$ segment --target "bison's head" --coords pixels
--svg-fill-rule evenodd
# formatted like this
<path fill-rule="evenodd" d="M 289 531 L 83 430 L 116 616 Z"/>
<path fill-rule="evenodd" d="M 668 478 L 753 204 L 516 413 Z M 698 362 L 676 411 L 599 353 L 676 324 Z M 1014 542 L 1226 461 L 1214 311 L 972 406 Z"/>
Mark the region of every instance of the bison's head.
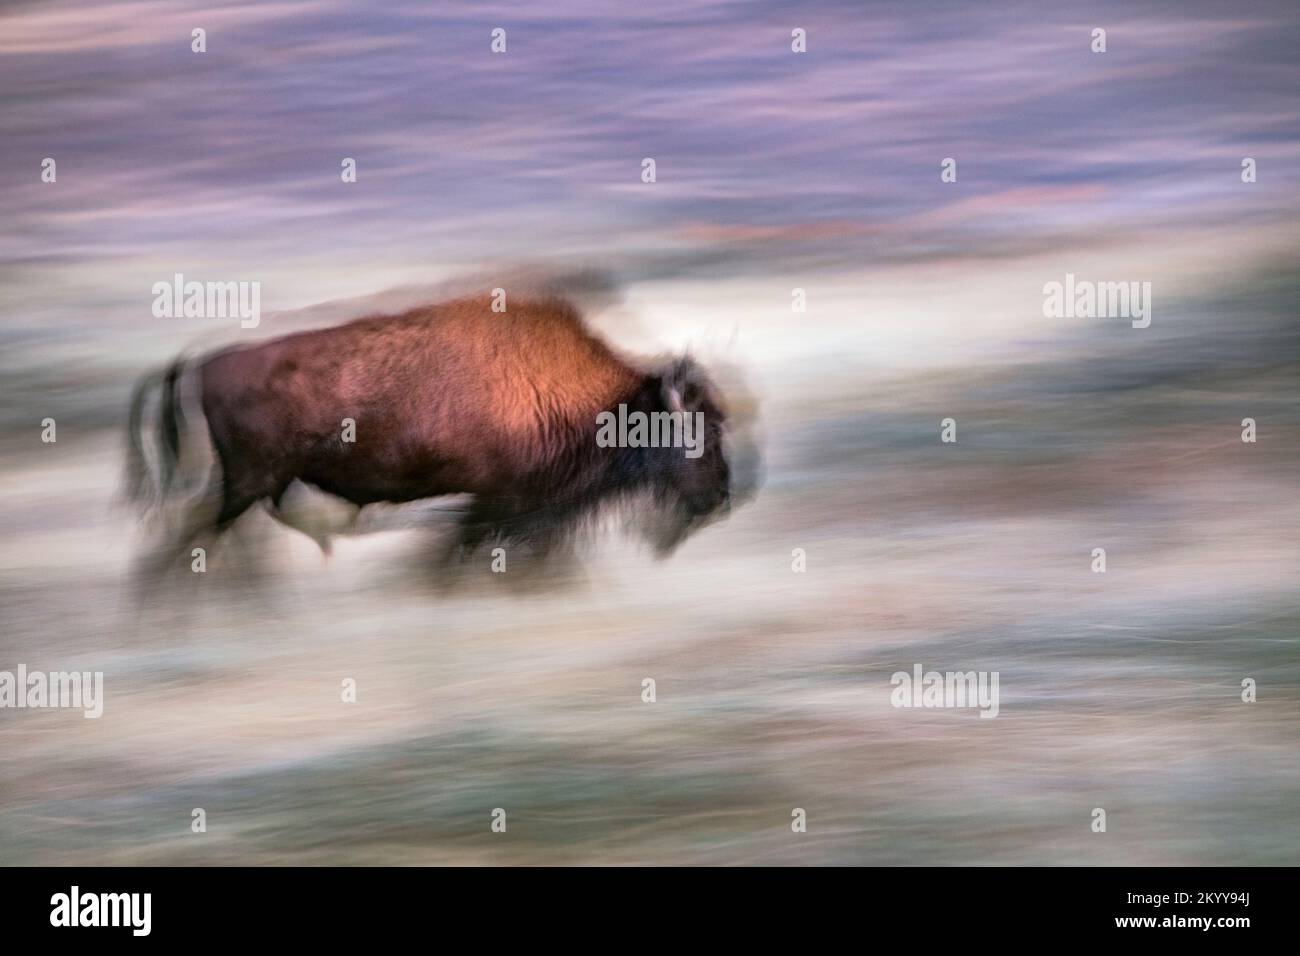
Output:
<path fill-rule="evenodd" d="M 750 491 L 754 482 L 743 476 L 737 481 L 736 459 L 740 444 L 721 391 L 701 366 L 688 357 L 674 360 L 660 375 L 651 377 L 656 410 L 680 416 L 688 443 L 680 447 L 650 449 L 654 495 L 657 506 L 645 530 L 659 555 L 671 553 L 689 534 L 728 512 L 736 496 Z M 748 473 L 748 461 L 740 470 Z"/>

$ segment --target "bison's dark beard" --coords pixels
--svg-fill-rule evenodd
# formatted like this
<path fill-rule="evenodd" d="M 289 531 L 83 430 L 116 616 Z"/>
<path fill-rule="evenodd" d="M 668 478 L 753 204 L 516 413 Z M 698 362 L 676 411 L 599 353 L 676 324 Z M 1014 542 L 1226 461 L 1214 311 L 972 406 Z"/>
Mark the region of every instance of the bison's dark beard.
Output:
<path fill-rule="evenodd" d="M 671 555 L 686 539 L 709 523 L 724 515 L 727 509 L 723 508 L 709 513 L 695 512 L 677 497 L 656 500 L 640 517 L 638 530 L 651 547 L 656 558 L 665 558 Z"/>

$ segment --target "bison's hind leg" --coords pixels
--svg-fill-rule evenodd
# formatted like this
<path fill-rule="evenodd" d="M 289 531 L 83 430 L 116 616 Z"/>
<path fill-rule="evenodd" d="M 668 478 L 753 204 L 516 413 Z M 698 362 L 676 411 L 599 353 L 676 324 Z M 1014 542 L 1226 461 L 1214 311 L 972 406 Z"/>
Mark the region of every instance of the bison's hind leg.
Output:
<path fill-rule="evenodd" d="M 131 575 L 137 608 L 154 603 L 163 596 L 179 588 L 187 589 L 196 583 L 196 568 L 206 566 L 198 563 L 201 556 L 206 563 L 206 554 L 215 539 L 215 524 L 220 505 L 219 494 L 210 492 L 196 501 L 188 502 L 179 515 L 167 520 L 154 541 L 135 560 Z M 196 554 L 195 548 L 203 548 L 202 552 Z"/>
<path fill-rule="evenodd" d="M 186 599 L 200 588 L 205 591 L 224 582 L 232 582 L 240 588 L 262 579 L 259 561 L 248 542 L 240 537 L 236 522 L 259 500 L 272 494 L 276 488 L 223 479 L 219 466 L 214 472 L 204 493 L 181 504 L 177 510 L 162 514 L 162 531 L 154 532 L 155 540 L 135 561 L 130 577 L 137 612 L 149 606 L 170 607 L 178 611 L 186 605 Z M 239 553 L 233 556 L 228 548 L 218 549 L 218 543 L 234 544 Z"/>
<path fill-rule="evenodd" d="M 178 569 L 197 574 L 207 572 L 208 561 L 216 544 L 228 535 L 237 522 L 262 496 L 234 489 L 229 485 L 216 485 L 200 500 L 191 504 L 149 560 L 153 578 L 158 579 L 169 572 Z M 252 558 L 245 552 L 239 564 L 248 568 Z M 203 549 L 201 554 L 194 553 L 197 548 Z"/>

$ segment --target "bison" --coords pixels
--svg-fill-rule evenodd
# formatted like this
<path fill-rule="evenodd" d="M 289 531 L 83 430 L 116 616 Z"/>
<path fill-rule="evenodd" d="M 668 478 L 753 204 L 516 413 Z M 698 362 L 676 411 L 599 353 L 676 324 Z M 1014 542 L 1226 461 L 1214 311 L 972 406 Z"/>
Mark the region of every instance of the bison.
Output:
<path fill-rule="evenodd" d="M 728 415 L 721 392 L 698 362 L 684 356 L 650 365 L 621 357 L 586 327 L 575 306 L 561 296 L 510 302 L 508 314 L 493 312 L 487 298 L 467 298 L 228 349 L 193 360 L 178 359 L 166 370 L 141 379 L 130 405 L 128 479 L 135 499 L 166 498 L 176 485 L 188 421 L 182 383 L 205 420 L 215 463 L 203 501 L 185 520 L 173 545 L 185 548 L 202 535 L 218 535 L 259 501 L 283 521 L 281 502 L 293 482 L 306 483 L 361 507 L 380 502 L 404 502 L 455 494 L 471 495 L 445 555 L 464 557 L 486 542 L 527 543 L 532 551 L 546 554 L 604 505 L 639 498 L 653 503 L 650 537 L 659 556 L 669 553 L 690 533 L 728 510 L 733 494 Z M 602 413 L 690 416 L 704 426 L 693 450 L 629 442 L 614 448 L 596 440 Z M 157 450 L 146 456 L 145 408 L 157 393 Z"/>

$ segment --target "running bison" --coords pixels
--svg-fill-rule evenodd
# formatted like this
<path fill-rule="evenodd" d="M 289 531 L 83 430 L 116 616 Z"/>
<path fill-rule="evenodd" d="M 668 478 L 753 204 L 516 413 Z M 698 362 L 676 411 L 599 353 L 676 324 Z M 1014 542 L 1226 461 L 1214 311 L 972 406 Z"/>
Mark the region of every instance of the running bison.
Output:
<path fill-rule="evenodd" d="M 485 542 L 526 542 L 533 552 L 547 553 L 603 505 L 641 498 L 655 503 L 651 536 L 659 555 L 670 553 L 689 533 L 728 510 L 734 486 L 728 460 L 728 421 L 721 394 L 700 365 L 686 356 L 647 368 L 625 360 L 587 329 L 575 308 L 561 297 L 511 302 L 508 314 L 497 313 L 484 298 L 465 299 L 229 349 L 173 366 L 140 381 L 130 406 L 128 483 L 135 499 L 165 499 L 178 483 L 188 427 L 185 408 L 201 408 L 216 461 L 203 505 L 190 510 L 175 544 L 184 548 L 203 535 L 219 534 L 260 501 L 278 518 L 285 491 L 298 480 L 359 506 L 470 493 L 447 555 L 466 555 Z M 658 422 L 684 423 L 694 446 L 598 441 L 598 422 L 634 418 L 637 411 Z M 157 448 L 148 456 L 144 417 L 152 394 L 157 394 Z M 691 423 L 702 425 L 702 434 L 691 436 Z"/>

